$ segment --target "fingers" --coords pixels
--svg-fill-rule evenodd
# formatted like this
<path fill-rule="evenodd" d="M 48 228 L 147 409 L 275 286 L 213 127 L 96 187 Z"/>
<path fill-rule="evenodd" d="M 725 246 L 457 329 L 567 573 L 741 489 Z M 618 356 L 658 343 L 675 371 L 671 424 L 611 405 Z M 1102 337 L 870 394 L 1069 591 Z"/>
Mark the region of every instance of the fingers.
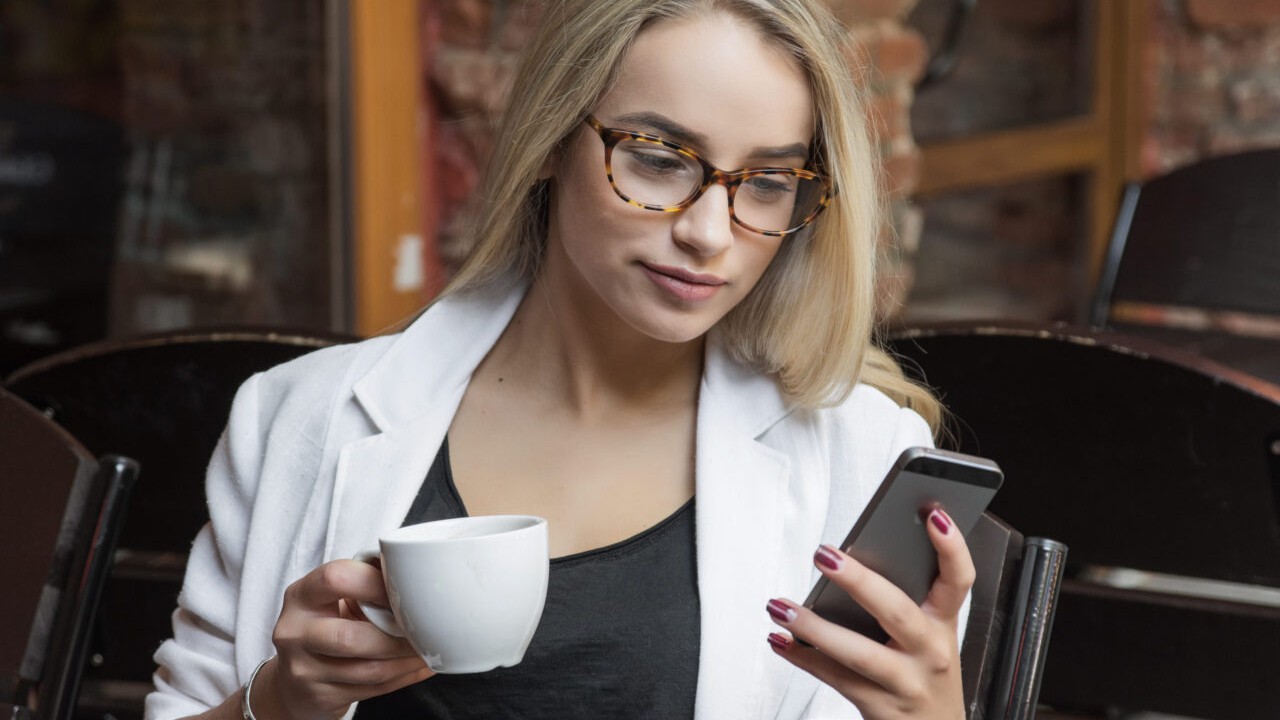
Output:
<path fill-rule="evenodd" d="M 784 656 L 824 680 L 845 675 L 851 670 L 875 684 L 895 691 L 897 679 L 904 675 L 903 661 L 900 654 L 879 642 L 830 622 L 808 609 L 784 599 L 770 600 L 766 609 L 775 622 L 812 647 L 805 647 L 797 643 L 795 652 L 783 652 Z M 770 641 L 776 650 L 781 649 L 772 635 Z"/>
<path fill-rule="evenodd" d="M 384 694 L 426 679 L 434 674 L 419 657 L 384 660 L 335 659 L 313 656 L 297 657 L 282 653 L 264 666 L 254 687 L 253 703 L 261 717 L 288 718 L 337 718 L 346 712 L 351 703 Z"/>
<path fill-rule="evenodd" d="M 416 673 L 426 668 L 424 661 L 417 656 L 386 659 L 352 658 L 342 658 L 314 655 L 304 658 L 289 658 L 288 670 L 291 678 L 297 681 L 313 684 L 324 684 L 349 686 L 351 691 L 356 686 L 378 687 Z"/>
<path fill-rule="evenodd" d="M 965 600 L 976 578 L 976 572 L 966 541 L 951 519 L 940 507 L 931 512 L 927 519 L 927 525 L 929 536 L 938 554 L 939 575 L 924 603 L 925 610 L 936 617 L 949 618 L 957 615 Z"/>
<path fill-rule="evenodd" d="M 927 516 L 925 524 L 928 535 L 938 555 L 939 574 L 924 602 L 918 607 L 907 595 L 885 578 L 834 547 L 822 546 L 815 555 L 815 564 L 831 582 L 846 592 L 875 618 L 894 640 L 909 647 L 918 647 L 926 641 L 931 629 L 922 621 L 921 613 L 938 620 L 953 621 L 958 614 L 973 584 L 976 573 L 965 539 L 944 510 L 936 508 Z"/>
<path fill-rule="evenodd" d="M 845 592 L 872 616 L 893 639 L 908 647 L 917 646 L 923 641 L 928 632 L 921 610 L 911 598 L 885 578 L 834 547 L 823 545 L 814 555 L 815 564 L 830 581 Z"/>
<path fill-rule="evenodd" d="M 773 633 L 767 638 L 774 652 L 796 666 L 812 675 L 861 707 L 863 706 L 862 700 L 879 691 L 875 683 L 866 678 L 853 674 L 839 662 L 818 649 L 806 647 L 797 642 L 793 638 L 781 633 Z"/>
<path fill-rule="evenodd" d="M 944 511 L 935 508 L 926 518 L 927 533 L 938 555 L 939 573 L 924 603 L 919 606 L 891 582 L 834 547 L 821 546 L 813 559 L 825 577 L 846 593 L 880 623 L 892 639 L 887 645 L 828 621 L 787 599 L 770 600 L 767 609 L 773 620 L 792 634 L 772 633 L 768 639 L 775 653 L 819 679 L 856 704 L 866 717 L 963 717 L 963 695 L 955 630 L 957 615 L 975 578 L 974 567 L 964 538 Z"/>
<path fill-rule="evenodd" d="M 342 560 L 324 564 L 289 586 L 271 639 L 277 650 L 277 660 L 269 665 L 272 691 L 262 694 L 267 702 L 275 702 L 280 714 L 265 713 L 261 716 L 292 717 L 338 717 L 354 702 L 395 690 L 433 675 L 406 639 L 389 636 L 356 615 L 357 601 L 384 605 L 388 603 L 380 569 L 362 562 Z"/>
<path fill-rule="evenodd" d="M 391 693 L 402 688 L 423 681 L 436 674 L 424 665 L 420 666 L 401 675 L 378 685 L 365 687 L 362 700 Z"/>
<path fill-rule="evenodd" d="M 376 604 L 386 607 L 389 603 L 380 570 L 370 564 L 351 560 L 340 560 L 327 563 L 317 568 L 289 587 L 286 593 L 303 606 L 313 608 L 334 604 L 345 598 Z"/>
<path fill-rule="evenodd" d="M 376 660 L 417 656 L 406 639 L 389 636 L 350 611 L 359 607 L 352 599 L 387 603 L 380 570 L 364 563 L 344 560 L 331 562 L 317 568 L 286 589 L 284 607 L 272 637 L 278 647 L 284 645 L 309 655 L 331 658 L 360 658 Z"/>
<path fill-rule="evenodd" d="M 352 619 L 321 617 L 313 619 L 302 642 L 303 648 L 312 653 L 337 658 L 390 659 L 404 657 L 417 657 L 416 653 L 406 639 L 389 636 L 368 622 Z"/>

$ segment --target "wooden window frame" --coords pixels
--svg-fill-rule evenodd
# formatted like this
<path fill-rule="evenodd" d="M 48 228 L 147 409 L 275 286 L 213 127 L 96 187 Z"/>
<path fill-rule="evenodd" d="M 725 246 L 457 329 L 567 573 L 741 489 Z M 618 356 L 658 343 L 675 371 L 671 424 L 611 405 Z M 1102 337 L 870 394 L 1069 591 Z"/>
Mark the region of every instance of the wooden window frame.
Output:
<path fill-rule="evenodd" d="M 352 330 L 363 336 L 380 333 L 411 316 L 426 303 L 437 268 L 431 266 L 424 248 L 434 244 L 434 222 L 424 204 L 427 179 L 423 162 L 433 156 L 431 126 L 425 116 L 423 17 L 424 0 L 346 0 L 349 26 L 350 128 L 351 263 Z M 416 269 L 404 264 L 420 263 Z"/>
<path fill-rule="evenodd" d="M 921 178 L 915 195 L 919 197 L 1083 172 L 1088 184 L 1086 255 L 1091 287 L 1096 284 L 1125 181 L 1140 179 L 1139 152 L 1145 107 L 1142 91 L 1141 73 L 1152 0 L 1095 0 L 1092 6 L 1093 44 L 1093 76 L 1089 112 L 1065 120 L 923 144 Z"/>

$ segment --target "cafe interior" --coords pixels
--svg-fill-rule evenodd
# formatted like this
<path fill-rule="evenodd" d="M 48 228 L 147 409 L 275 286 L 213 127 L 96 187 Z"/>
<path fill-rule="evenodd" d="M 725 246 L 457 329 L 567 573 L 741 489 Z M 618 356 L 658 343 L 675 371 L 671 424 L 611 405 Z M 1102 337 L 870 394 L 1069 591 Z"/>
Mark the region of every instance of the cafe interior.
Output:
<path fill-rule="evenodd" d="M 880 242 L 879 336 L 909 374 L 935 389 L 949 412 L 940 447 L 996 459 L 1007 479 L 969 539 L 979 574 L 961 654 L 968 718 L 1264 720 L 1280 717 L 1280 0 L 823 0 L 852 37 L 849 79 L 865 88 L 890 211 Z M 478 184 L 517 61 L 550 0 L 3 0 L 0 9 L 0 559 L 8 587 L 0 596 L 0 716 L 87 720 L 140 718 L 194 536 L 207 519 L 203 474 L 237 388 L 250 375 L 313 350 L 386 332 L 430 302 L 466 255 Z"/>

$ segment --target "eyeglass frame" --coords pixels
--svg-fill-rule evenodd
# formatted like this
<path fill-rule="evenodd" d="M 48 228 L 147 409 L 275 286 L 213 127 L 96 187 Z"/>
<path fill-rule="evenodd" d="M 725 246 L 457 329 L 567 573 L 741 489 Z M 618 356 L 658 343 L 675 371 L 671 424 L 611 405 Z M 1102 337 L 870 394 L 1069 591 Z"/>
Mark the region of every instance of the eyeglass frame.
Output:
<path fill-rule="evenodd" d="M 821 173 L 801 168 L 765 167 L 725 171 L 713 165 L 691 148 L 655 135 L 604 126 L 597 118 L 588 113 L 582 121 L 597 133 L 605 147 L 605 170 L 612 189 L 619 198 L 634 206 L 649 210 L 672 213 L 691 207 L 714 184 L 724 185 L 727 191 L 729 214 L 733 222 L 753 232 L 770 237 L 785 237 L 796 233 L 808 226 L 828 207 L 834 194 L 829 178 Z M 612 150 L 623 140 L 634 140 L 661 145 L 697 162 L 703 170 L 703 181 L 682 202 L 672 206 L 653 205 L 640 202 L 626 195 L 618 186 L 613 175 Z M 763 230 L 749 224 L 737 217 L 734 208 L 734 201 L 738 187 L 751 178 L 771 175 L 790 175 L 801 179 L 818 181 L 824 189 L 817 205 L 798 225 L 783 231 Z"/>

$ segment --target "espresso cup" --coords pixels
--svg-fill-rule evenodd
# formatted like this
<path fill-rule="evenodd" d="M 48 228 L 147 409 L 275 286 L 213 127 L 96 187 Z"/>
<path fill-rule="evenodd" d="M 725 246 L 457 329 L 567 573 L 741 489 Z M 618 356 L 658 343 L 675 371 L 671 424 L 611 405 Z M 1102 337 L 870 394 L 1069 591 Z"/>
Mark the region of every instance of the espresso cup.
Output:
<path fill-rule="evenodd" d="M 541 619 L 548 584 L 549 560 L 546 519 L 532 516 L 497 515 L 449 519 L 401 527 L 379 538 L 379 550 L 362 551 L 355 559 L 370 562 L 380 557 L 391 610 L 363 602 L 359 605 L 370 622 L 389 634 L 406 638 L 434 672 L 448 674 L 477 673 L 520 663 Z"/>

